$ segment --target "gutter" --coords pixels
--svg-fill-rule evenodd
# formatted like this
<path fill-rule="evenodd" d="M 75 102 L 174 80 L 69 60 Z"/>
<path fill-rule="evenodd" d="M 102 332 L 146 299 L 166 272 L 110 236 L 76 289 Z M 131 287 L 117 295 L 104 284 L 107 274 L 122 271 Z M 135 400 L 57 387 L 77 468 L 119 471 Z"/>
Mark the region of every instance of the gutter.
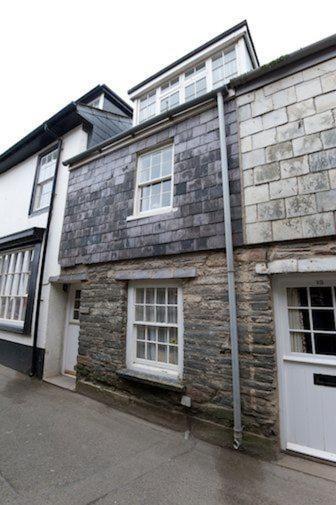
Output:
<path fill-rule="evenodd" d="M 222 181 L 225 238 L 225 247 L 227 267 L 228 299 L 229 306 L 230 324 L 231 357 L 232 379 L 232 390 L 234 418 L 234 437 L 233 446 L 236 450 L 240 448 L 242 441 L 241 405 L 240 388 L 239 359 L 237 313 L 235 283 L 235 274 L 233 252 L 233 244 L 231 218 L 230 193 L 229 185 L 228 164 L 225 125 L 225 117 L 223 92 L 218 92 L 217 98 L 219 125 Z M 228 94 L 228 89 L 225 93 Z"/>
<path fill-rule="evenodd" d="M 57 147 L 58 151 L 55 170 L 55 174 L 53 184 L 49 209 L 47 223 L 45 231 L 43 250 L 42 254 L 40 272 L 38 288 L 36 300 L 35 319 L 32 352 L 32 358 L 30 376 L 36 376 L 38 372 L 37 361 L 37 346 L 39 323 L 41 297 L 43 285 L 43 281 L 45 266 L 50 226 L 52 217 L 55 194 L 56 184 L 57 184 L 58 172 L 60 158 L 62 145 L 62 140 L 45 122 L 44 126 L 44 130 L 51 134 L 59 142 Z"/>

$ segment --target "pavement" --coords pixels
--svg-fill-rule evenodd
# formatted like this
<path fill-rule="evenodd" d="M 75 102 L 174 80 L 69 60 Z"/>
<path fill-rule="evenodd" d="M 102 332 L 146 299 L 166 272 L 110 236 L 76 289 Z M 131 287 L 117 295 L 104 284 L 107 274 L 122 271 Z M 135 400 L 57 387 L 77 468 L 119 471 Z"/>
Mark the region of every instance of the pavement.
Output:
<path fill-rule="evenodd" d="M 0 366 L 0 505 L 219 505 L 286 505 L 334 505 L 336 501 L 336 467 L 318 465 L 320 477 L 312 475 L 307 461 L 303 471 L 275 463 L 264 462 L 232 450 L 216 447 L 194 439 L 185 440 L 184 435 L 149 423 L 67 390 L 26 377 Z"/>

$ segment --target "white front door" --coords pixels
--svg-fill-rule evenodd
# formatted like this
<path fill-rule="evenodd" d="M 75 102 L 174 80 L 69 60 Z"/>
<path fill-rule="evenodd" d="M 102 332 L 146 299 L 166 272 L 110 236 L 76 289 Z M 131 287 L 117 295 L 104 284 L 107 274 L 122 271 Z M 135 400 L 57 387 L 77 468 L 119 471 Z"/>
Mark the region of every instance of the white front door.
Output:
<path fill-rule="evenodd" d="M 276 325 L 280 392 L 280 416 L 282 448 L 336 462 L 336 302 L 336 276 L 332 274 L 326 275 L 314 274 L 307 276 L 303 274 L 299 277 L 288 276 L 276 279 L 274 283 L 274 304 Z"/>
<path fill-rule="evenodd" d="M 75 367 L 77 363 L 79 333 L 80 326 L 79 325 L 79 314 L 81 293 L 80 286 L 70 285 L 68 295 L 67 318 L 65 327 L 64 340 L 63 367 L 63 373 L 68 374 L 75 375 Z"/>

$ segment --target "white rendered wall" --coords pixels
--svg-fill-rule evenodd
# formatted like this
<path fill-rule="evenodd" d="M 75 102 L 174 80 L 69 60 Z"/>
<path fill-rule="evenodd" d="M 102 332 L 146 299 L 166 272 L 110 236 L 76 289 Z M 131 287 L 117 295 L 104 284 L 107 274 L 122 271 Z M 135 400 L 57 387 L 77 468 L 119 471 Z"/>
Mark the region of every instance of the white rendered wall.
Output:
<path fill-rule="evenodd" d="M 52 328 L 55 324 L 47 325 L 50 285 L 48 281 L 50 276 L 58 275 L 60 271 L 58 260 L 58 255 L 66 198 L 68 179 L 68 170 L 61 162 L 85 150 L 87 145 L 87 135 L 80 126 L 63 136 L 63 144 L 58 170 L 59 168 L 54 205 L 53 216 L 50 227 L 48 247 L 45 266 L 44 281 L 42 292 L 42 301 L 40 311 L 40 322 L 37 346 L 44 348 L 48 332 L 53 332 Z M 0 175 L 0 237 L 2 237 L 35 227 L 46 228 L 48 212 L 33 216 L 29 216 L 29 208 L 39 153 L 33 156 L 4 173 Z M 32 335 L 22 335 L 12 332 L 0 330 L 0 339 L 11 341 L 27 345 L 33 345 L 33 330 L 35 321 L 33 317 Z"/>

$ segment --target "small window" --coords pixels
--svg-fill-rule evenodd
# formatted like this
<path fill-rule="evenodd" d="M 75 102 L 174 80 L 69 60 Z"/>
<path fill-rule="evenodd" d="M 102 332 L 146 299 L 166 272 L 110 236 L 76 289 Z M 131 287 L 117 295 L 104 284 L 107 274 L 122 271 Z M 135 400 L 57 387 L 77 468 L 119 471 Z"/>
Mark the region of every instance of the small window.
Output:
<path fill-rule="evenodd" d="M 327 355 L 336 355 L 336 326 L 335 322 L 336 306 L 336 296 L 335 287 L 327 286 L 329 287 L 295 287 L 287 289 L 287 303 L 289 332 L 291 348 L 292 352 Z"/>
<path fill-rule="evenodd" d="M 33 199 L 31 211 L 33 212 L 48 209 L 50 204 L 56 167 L 57 160 L 58 154 L 58 149 L 56 149 L 42 156 L 39 160 L 37 171 L 37 175 L 33 195 Z"/>
<path fill-rule="evenodd" d="M 212 58 L 212 72 L 213 88 L 219 87 L 232 78 L 237 75 L 236 55 L 235 48 L 231 48 L 230 50 L 224 52 L 220 52 Z"/>
<path fill-rule="evenodd" d="M 155 284 L 153 285 L 131 285 L 129 289 L 129 328 L 127 353 L 128 357 L 128 366 L 132 368 L 143 367 L 149 370 L 159 370 L 177 374 L 181 371 L 182 363 L 182 290 L 179 286 L 171 284 Z"/>
<path fill-rule="evenodd" d="M 73 320 L 79 320 L 80 305 L 81 299 L 81 290 L 77 289 L 75 292 L 74 302 L 73 313 Z"/>
<path fill-rule="evenodd" d="M 28 287 L 34 252 L 33 248 L 27 248 L 22 250 L 10 251 L 0 254 L 0 321 L 11 324 L 24 324 L 26 312 L 28 296 Z"/>
<path fill-rule="evenodd" d="M 147 120 L 154 116 L 156 112 L 156 90 L 154 90 L 147 94 L 143 97 L 140 100 L 139 118 L 139 122 L 142 122 Z"/>
<path fill-rule="evenodd" d="M 152 212 L 156 210 L 168 208 L 172 206 L 172 187 L 173 165 L 173 148 L 170 144 L 170 146 L 162 148 L 140 156 L 138 160 L 137 189 L 135 204 L 135 214 L 142 214 L 148 212 Z"/>

